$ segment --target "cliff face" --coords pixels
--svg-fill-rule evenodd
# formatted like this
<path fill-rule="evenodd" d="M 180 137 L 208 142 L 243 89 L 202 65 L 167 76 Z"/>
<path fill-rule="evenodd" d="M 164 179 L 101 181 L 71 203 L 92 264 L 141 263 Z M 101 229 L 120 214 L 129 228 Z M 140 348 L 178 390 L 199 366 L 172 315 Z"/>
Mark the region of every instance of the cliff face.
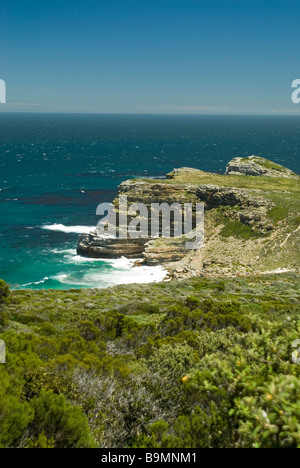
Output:
<path fill-rule="evenodd" d="M 159 248 L 153 247 L 153 243 L 149 237 L 136 239 L 112 239 L 99 237 L 96 231 L 89 234 L 84 234 L 80 236 L 77 249 L 78 254 L 85 257 L 111 259 L 119 258 L 123 256 L 131 259 L 135 258 L 140 259 L 144 258 L 148 265 L 155 265 L 170 262 L 175 262 L 183 259 L 186 255 L 185 243 L 170 239 L 166 239 Z M 126 195 L 128 202 L 128 206 L 134 203 L 144 203 L 150 211 L 151 203 L 167 203 L 171 205 L 176 202 L 181 204 L 195 202 L 197 199 L 194 186 L 170 185 L 163 183 L 151 182 L 139 180 L 124 181 L 119 188 L 119 196 Z M 118 214 L 119 212 L 119 201 L 117 197 L 114 203 Z M 134 218 L 127 215 L 128 223 Z M 149 218 L 149 232 L 151 232 L 151 221 Z M 171 243 L 165 246 L 165 242 Z"/>
<path fill-rule="evenodd" d="M 253 272 L 275 270 L 279 268 L 294 269 L 299 268 L 300 236 L 300 178 L 287 169 L 280 171 L 281 177 L 269 176 L 269 178 L 253 176 L 238 175 L 222 176 L 188 168 L 177 169 L 167 175 L 167 179 L 161 182 L 146 180 L 127 181 L 121 184 L 118 194 L 127 196 L 129 204 L 143 202 L 149 209 L 152 203 L 205 203 L 205 244 L 199 251 L 187 251 L 185 247 L 186 238 L 134 239 L 102 239 L 95 233 L 84 235 L 79 238 L 78 251 L 80 255 L 98 258 L 118 258 L 122 256 L 129 258 L 142 258 L 147 265 L 165 264 L 170 272 L 171 277 L 177 278 L 202 274 L 211 275 L 226 275 L 245 274 Z M 118 213 L 118 198 L 114 203 Z M 251 166 L 254 158 L 247 158 Z M 267 163 L 272 166 L 272 162 Z"/>
<path fill-rule="evenodd" d="M 153 240 L 147 243 L 145 247 L 145 251 L 143 252 L 143 256 L 145 263 L 149 266 L 155 266 L 163 264 L 168 264 L 181 261 L 187 257 L 188 253 L 186 247 L 186 242 L 185 238 L 181 239 L 171 238 L 173 239 L 163 239 Z"/>
<path fill-rule="evenodd" d="M 100 238 L 97 234 L 97 232 L 93 232 L 89 234 L 82 234 L 79 239 L 77 250 L 78 255 L 91 258 L 115 259 L 120 258 L 123 256 L 130 259 L 141 258 L 143 254 L 147 240 L 143 239 L 122 239 Z"/>

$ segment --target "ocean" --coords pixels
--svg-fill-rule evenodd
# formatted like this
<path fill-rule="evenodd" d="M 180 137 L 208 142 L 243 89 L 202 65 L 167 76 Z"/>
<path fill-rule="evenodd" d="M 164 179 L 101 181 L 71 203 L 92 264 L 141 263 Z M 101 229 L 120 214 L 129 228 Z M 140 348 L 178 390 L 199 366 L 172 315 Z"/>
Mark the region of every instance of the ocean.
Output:
<path fill-rule="evenodd" d="M 76 247 L 79 233 L 87 232 L 98 223 L 96 209 L 99 203 L 112 201 L 121 182 L 129 178 L 162 177 L 176 167 L 187 166 L 213 172 L 224 172 L 228 161 L 237 156 L 245 157 L 253 154 L 271 159 L 300 174 L 300 118 L 296 116 L 173 116 L 26 114 L 14 114 L 0 113 L 0 210 L 1 218 L 0 241 L 0 276 L 15 289 L 40 289 L 101 288 L 126 283 L 161 281 L 166 274 L 161 267 L 132 268 L 132 262 L 124 258 L 110 261 L 85 259 L 77 256 Z"/>

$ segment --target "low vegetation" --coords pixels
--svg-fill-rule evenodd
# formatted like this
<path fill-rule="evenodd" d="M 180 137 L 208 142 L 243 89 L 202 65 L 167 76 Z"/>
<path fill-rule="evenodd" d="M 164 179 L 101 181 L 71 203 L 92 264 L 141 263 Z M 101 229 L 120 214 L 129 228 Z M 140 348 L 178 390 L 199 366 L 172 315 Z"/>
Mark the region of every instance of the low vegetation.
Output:
<path fill-rule="evenodd" d="M 223 218 L 224 226 L 220 232 L 220 236 L 227 238 L 232 237 L 236 237 L 244 240 L 248 240 L 252 238 L 257 238 L 262 237 L 260 234 L 252 230 L 250 226 L 240 223 L 242 222 L 236 221 L 232 221 L 228 218 Z"/>
<path fill-rule="evenodd" d="M 184 171 L 176 175 L 175 179 L 168 179 L 163 182 L 172 185 L 189 185 L 193 186 L 206 185 L 217 185 L 225 187 L 231 187 L 263 190 L 266 192 L 280 192 L 293 193 L 300 196 L 299 178 L 292 179 L 280 177 L 275 177 L 232 175 L 228 176 L 224 175 L 200 171 L 201 170 L 193 170 L 192 174 Z M 154 180 L 145 179 L 145 182 L 150 183 L 158 182 Z"/>
<path fill-rule="evenodd" d="M 300 285 L 299 275 L 290 273 L 282 275 L 252 276 L 222 280 L 201 277 L 178 282 L 138 286 L 120 286 L 109 290 L 33 291 L 8 291 L 6 284 L 0 281 L 0 338 L 6 342 L 7 363 L 0 366 L 0 447 L 50 448 L 73 447 L 172 448 L 239 447 L 289 448 L 300 447 L 300 365 L 294 364 L 292 358 L 294 340 L 300 339 L 300 321 L 299 317 Z"/>

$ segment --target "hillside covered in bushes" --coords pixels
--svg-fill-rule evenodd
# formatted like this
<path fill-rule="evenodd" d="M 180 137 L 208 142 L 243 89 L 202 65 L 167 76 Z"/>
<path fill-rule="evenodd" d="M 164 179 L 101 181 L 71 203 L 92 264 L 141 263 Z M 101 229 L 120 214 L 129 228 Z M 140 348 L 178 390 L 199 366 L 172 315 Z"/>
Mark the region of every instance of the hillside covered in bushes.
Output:
<path fill-rule="evenodd" d="M 244 447 L 289 448 L 300 447 L 300 365 L 292 362 L 293 342 L 300 338 L 299 302 L 300 298 L 300 275 L 290 274 L 240 277 L 224 280 L 199 277 L 176 282 L 143 286 L 120 286 L 109 290 L 31 291 L 9 291 L 4 282 L 0 283 L 0 338 L 6 342 L 8 363 L 0 365 L 0 447 L 110 447 L 171 448 Z"/>

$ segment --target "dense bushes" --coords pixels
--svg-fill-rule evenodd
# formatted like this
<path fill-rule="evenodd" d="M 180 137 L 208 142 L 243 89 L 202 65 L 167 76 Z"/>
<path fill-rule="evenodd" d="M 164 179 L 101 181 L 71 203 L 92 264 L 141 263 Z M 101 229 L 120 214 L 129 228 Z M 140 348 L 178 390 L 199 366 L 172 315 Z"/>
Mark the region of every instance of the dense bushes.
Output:
<path fill-rule="evenodd" d="M 9 288 L 7 284 L 2 280 L 0 280 L 0 303 L 4 301 L 9 295 Z"/>
<path fill-rule="evenodd" d="M 166 317 L 162 323 L 162 333 L 166 336 L 172 336 L 184 330 L 211 330 L 215 331 L 232 326 L 242 331 L 248 332 L 251 328 L 251 320 L 243 314 L 239 304 L 230 302 L 228 303 L 215 303 L 211 300 L 205 300 L 201 306 L 199 304 L 199 309 L 194 309 L 195 305 L 191 298 L 188 298 L 186 303 L 190 304 L 190 308 L 186 308 L 179 306 L 171 308 Z"/>
<path fill-rule="evenodd" d="M 87 419 L 79 407 L 75 407 L 70 404 L 63 395 L 57 395 L 52 391 L 41 390 L 40 394 L 30 402 L 34 411 L 34 418 L 29 428 L 32 440 L 38 440 L 41 433 L 44 434 L 47 440 L 51 440 L 55 448 L 76 448 L 78 447 L 85 448 L 93 446 L 93 438 L 91 437 Z"/>
<path fill-rule="evenodd" d="M 4 281 L 0 280 L 0 333 L 3 329 L 7 322 L 7 315 L 3 309 L 3 304 L 5 304 L 6 303 L 9 296 L 9 288 L 7 284 Z"/>
<path fill-rule="evenodd" d="M 57 448 L 80 447 L 91 447 L 95 444 L 88 425 L 88 420 L 79 407 L 73 406 L 66 399 L 64 395 L 57 395 L 51 390 L 47 391 L 41 388 L 39 395 L 28 401 L 24 396 L 20 385 L 16 385 L 16 381 L 10 378 L 9 375 L 0 368 L 0 423 L 0 448 L 9 447 L 25 447 L 43 448 L 52 446 Z"/>
<path fill-rule="evenodd" d="M 25 401 L 22 395 L 22 387 L 16 379 L 5 371 L 3 365 L 0 364 L 0 444 L 0 448 L 17 446 L 25 435 L 27 428 L 33 419 L 34 415 L 34 412 L 29 403 Z"/>
<path fill-rule="evenodd" d="M 299 382 L 300 366 L 292 362 L 292 342 L 300 338 L 299 305 L 299 277 L 288 274 L 272 281 L 267 277 L 230 280 L 223 282 L 203 278 L 163 285 L 118 287 L 108 292 L 85 291 L 67 292 L 14 292 L 1 309 L 6 318 L 0 336 L 7 344 L 7 364 L 0 367 L 0 447 L 50 448 L 55 447 L 143 447 L 147 448 L 248 447 L 300 447 L 300 387 Z M 94 307 L 86 311 L 85 304 L 93 301 Z M 147 296 L 144 308 L 140 297 L 143 293 Z"/>

